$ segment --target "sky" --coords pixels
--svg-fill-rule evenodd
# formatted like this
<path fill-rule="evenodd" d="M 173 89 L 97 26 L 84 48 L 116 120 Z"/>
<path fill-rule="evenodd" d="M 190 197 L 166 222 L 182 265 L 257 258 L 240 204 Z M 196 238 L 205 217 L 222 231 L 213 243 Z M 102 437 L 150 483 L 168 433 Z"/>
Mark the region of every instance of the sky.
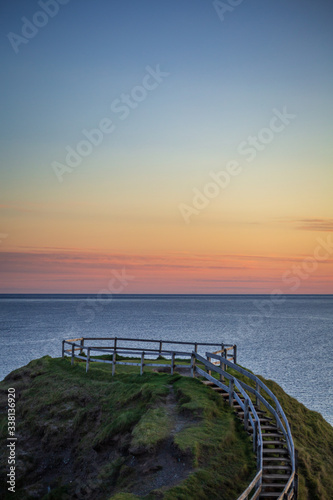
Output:
<path fill-rule="evenodd" d="M 224 1 L 190 0 L 127 0 L 80 0 L 2 1 L 0 57 L 1 55 L 0 194 L 0 293 L 104 293 L 333 294 L 333 219 L 332 118 L 333 112 L 332 3 L 327 0 L 309 1 L 228 0 Z"/>

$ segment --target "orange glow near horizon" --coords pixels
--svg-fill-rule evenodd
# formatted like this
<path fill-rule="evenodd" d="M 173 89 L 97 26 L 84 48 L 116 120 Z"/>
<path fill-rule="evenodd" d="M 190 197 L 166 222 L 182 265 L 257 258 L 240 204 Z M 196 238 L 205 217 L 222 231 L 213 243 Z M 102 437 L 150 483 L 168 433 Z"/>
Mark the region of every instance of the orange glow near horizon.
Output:
<path fill-rule="evenodd" d="M 102 202 L 86 209 L 73 202 L 71 206 L 56 207 L 51 205 L 6 206 L 6 215 L 0 219 L 1 228 L 10 225 L 7 237 L 2 239 L 0 250 L 1 285 L 0 293 L 99 293 L 104 290 L 115 272 L 123 272 L 131 277 L 120 293 L 165 293 L 268 294 L 277 289 L 282 293 L 315 294 L 333 294 L 333 248 L 331 242 L 333 219 L 328 217 L 319 218 L 261 217 L 246 210 L 246 206 L 238 207 L 237 212 L 221 216 L 213 204 L 193 218 L 187 225 L 174 209 L 172 216 L 166 216 L 161 208 L 150 216 L 138 210 L 137 214 L 116 212 L 108 215 Z M 317 248 L 323 248 L 316 257 Z"/>
<path fill-rule="evenodd" d="M 47 249 L 22 249 L 18 251 L 0 251 L 0 261 L 2 272 L 2 293 L 184 293 L 242 294 L 249 293 L 267 294 L 274 293 L 292 294 L 296 293 L 303 294 L 313 293 L 328 294 L 332 293 L 333 262 L 333 240 L 322 236 L 316 239 L 312 252 L 303 255 L 235 254 L 192 254 L 185 252 L 174 252 L 143 254 L 135 253 L 131 254 L 91 251 L 87 252 L 77 249 L 68 250 L 61 248 Z"/>

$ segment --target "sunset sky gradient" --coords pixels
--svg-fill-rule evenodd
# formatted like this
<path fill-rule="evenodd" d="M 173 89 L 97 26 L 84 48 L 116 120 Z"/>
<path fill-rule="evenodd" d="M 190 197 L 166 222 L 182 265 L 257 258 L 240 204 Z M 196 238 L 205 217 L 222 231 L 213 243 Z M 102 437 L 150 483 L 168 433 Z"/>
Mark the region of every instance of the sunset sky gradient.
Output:
<path fill-rule="evenodd" d="M 200 0 L 82 1 L 69 0 L 29 39 L 14 49 L 9 32 L 22 36 L 23 17 L 31 21 L 35 13 L 42 10 L 38 2 L 19 1 L 2 4 L 1 26 L 2 90 L 0 97 L 2 114 L 0 141 L 0 293 L 100 293 L 107 290 L 114 272 L 126 273 L 122 293 L 273 293 L 333 293 L 333 215 L 332 120 L 333 112 L 332 3 L 325 0 L 299 2 L 254 0 L 241 2 L 221 20 L 212 3 Z M 113 127 L 76 167 L 68 166 L 59 178 L 53 163 L 66 165 L 66 148 L 77 150 L 79 142 L 87 139 L 83 131 L 94 131 L 103 121 Z M 239 171 L 225 183 L 211 200 L 204 195 L 212 173 L 226 172 L 229 161 L 237 163 Z M 284 110 L 294 117 L 278 132 L 271 130 L 272 117 Z M 139 97 L 120 112 L 118 103 L 131 93 Z M 199 210 L 193 199 L 199 191 L 206 199 Z M 182 216 L 184 205 L 194 211 L 186 222 Z M 248 143 L 259 137 L 268 140 L 257 147 Z M 153 72 L 165 75 L 154 79 Z M 254 147 L 253 159 L 247 151 Z"/>

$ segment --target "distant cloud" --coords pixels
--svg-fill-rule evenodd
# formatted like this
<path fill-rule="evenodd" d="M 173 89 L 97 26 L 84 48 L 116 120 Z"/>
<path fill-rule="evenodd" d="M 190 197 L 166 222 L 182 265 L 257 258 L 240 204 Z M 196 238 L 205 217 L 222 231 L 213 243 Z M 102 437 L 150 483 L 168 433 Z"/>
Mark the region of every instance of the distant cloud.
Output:
<path fill-rule="evenodd" d="M 326 218 L 322 219 L 302 219 L 295 221 L 297 225 L 296 226 L 297 230 L 314 231 L 333 231 L 333 219 L 329 218 Z"/>
<path fill-rule="evenodd" d="M 284 218 L 282 219 L 277 219 L 278 223 L 288 226 L 293 229 L 304 231 L 309 231 L 328 232 L 333 231 L 333 218 L 301 218 L 297 219 L 291 218 Z"/>
<path fill-rule="evenodd" d="M 76 250 L 69 250 L 65 251 L 61 250 L 53 251 L 33 249 L 20 252 L 15 251 L 11 252 L 0 252 L 0 267 L 7 272 L 36 273 L 56 274 L 60 272 L 63 274 L 67 272 L 72 273 L 85 271 L 104 272 L 114 268 L 139 269 L 146 271 L 156 269 L 161 270 L 165 269 L 174 270 L 186 269 L 191 270 L 225 270 L 232 269 L 241 271 L 246 266 L 232 263 L 223 256 L 211 256 L 209 260 L 206 256 L 197 256 L 188 258 L 188 256 L 171 254 L 159 255 L 144 255 L 108 254 L 97 252 L 87 252 Z"/>
<path fill-rule="evenodd" d="M 173 272 L 184 271 L 206 274 L 210 272 L 243 271 L 277 269 L 293 263 L 302 262 L 306 256 L 302 255 L 285 256 L 275 255 L 221 254 L 195 254 L 190 256 L 183 253 L 145 254 L 133 254 L 103 253 L 96 251 L 82 251 L 78 249 L 40 249 L 27 247 L 22 251 L 0 251 L 0 268 L 4 272 L 12 272 L 46 274 L 55 274 L 70 275 L 85 272 L 89 274 L 102 275 L 111 269 L 119 269 L 124 268 L 143 272 L 158 271 Z M 331 264 L 333 259 L 328 259 L 325 263 Z"/>
<path fill-rule="evenodd" d="M 301 265 L 307 256 L 298 255 L 282 256 L 277 255 L 219 254 L 201 254 L 189 255 L 184 252 L 173 252 L 161 254 L 125 254 L 100 252 L 95 250 L 83 251 L 77 249 L 47 248 L 26 248 L 21 251 L 3 251 L 0 247 L 0 270 L 1 280 L 0 293 L 39 292 L 54 293 L 96 293 L 107 286 L 114 272 L 123 272 L 133 277 L 128 293 L 269 293 L 273 289 L 281 285 L 281 276 L 287 270 Z M 325 274 L 316 274 L 316 278 L 303 293 L 318 290 L 322 293 L 332 289 L 332 274 L 329 266 L 333 265 L 333 257 L 321 263 L 329 268 Z"/>

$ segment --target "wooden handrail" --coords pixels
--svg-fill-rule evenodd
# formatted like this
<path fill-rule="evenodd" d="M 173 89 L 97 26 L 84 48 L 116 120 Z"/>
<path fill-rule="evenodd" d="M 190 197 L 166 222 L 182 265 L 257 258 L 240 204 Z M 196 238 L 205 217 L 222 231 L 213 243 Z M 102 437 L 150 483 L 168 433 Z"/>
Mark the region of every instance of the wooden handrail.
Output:
<path fill-rule="evenodd" d="M 257 480 L 252 482 L 238 500 L 242 499 L 246 499 L 251 490 L 257 485 L 255 495 L 251 498 L 257 498 L 261 490 L 262 475 L 263 469 L 263 443 L 260 420 L 259 416 L 252 402 L 249 398 L 238 379 L 221 368 L 214 365 L 209 361 L 197 354 L 195 354 L 196 359 L 202 363 L 208 371 L 214 371 L 219 374 L 223 374 L 231 383 L 227 386 L 223 384 L 203 370 L 197 368 L 196 372 L 207 379 L 214 382 L 214 384 L 228 392 L 229 392 L 229 403 L 232 407 L 232 400 L 235 398 L 240 405 L 244 412 L 244 426 L 247 431 L 248 421 L 251 425 L 253 430 L 253 442 L 254 450 L 257 454 L 258 462 L 257 471 L 257 475 L 259 475 L 259 485 Z M 237 388 L 244 399 L 244 402 L 243 402 L 233 388 Z M 253 416 L 252 418 L 248 410 L 249 406 L 252 412 Z M 210 357 L 210 353 L 207 353 L 207 357 Z"/>
<path fill-rule="evenodd" d="M 164 343 L 184 345 L 191 345 L 212 346 L 216 346 L 223 345 L 232 348 L 235 346 L 231 344 L 224 344 L 221 342 L 212 343 L 206 342 L 189 342 L 170 340 L 148 339 L 140 339 L 142 338 L 137 339 L 120 337 L 83 337 L 84 340 L 113 340 L 117 339 L 119 341 L 143 342 L 161 343 L 165 344 Z M 80 339 L 74 339 L 77 340 L 82 340 Z"/>
<path fill-rule="evenodd" d="M 75 358 L 85 360 L 84 353 L 90 353 L 89 359 L 86 363 L 88 372 L 90 361 L 107 363 L 107 360 L 102 360 L 90 357 L 95 353 L 108 354 L 114 356 L 113 367 L 113 375 L 115 372 L 115 366 L 118 364 L 126 364 L 115 358 L 114 353 L 121 355 L 134 356 L 141 357 L 141 353 L 144 351 L 146 358 L 155 354 L 159 356 L 170 357 L 174 360 L 177 357 L 183 357 L 184 358 L 191 357 L 191 371 L 193 368 L 192 363 L 196 362 L 192 358 L 192 352 L 197 353 L 198 346 L 216 346 L 220 344 L 218 343 L 189 342 L 165 340 L 147 339 L 137 339 L 137 342 L 146 342 L 158 344 L 157 348 L 148 347 L 142 348 L 120 345 L 120 342 L 125 341 L 135 342 L 135 339 L 120 337 L 98 338 L 100 337 L 83 337 L 75 339 L 62 340 L 62 357 L 70 355 L 73 363 Z M 236 345 L 226 344 L 220 343 L 223 348 L 224 352 L 233 351 L 228 355 L 229 359 L 236 361 Z M 192 346 L 191 351 L 179 351 L 175 349 L 167 349 L 169 343 L 175 346 Z M 105 346 L 99 345 L 92 346 L 89 340 L 99 341 L 103 340 L 108 341 L 109 345 Z M 166 365 L 162 363 L 154 363 L 154 366 L 166 367 Z M 151 363 L 145 363 L 144 366 L 151 366 Z M 173 360 L 172 365 L 178 367 L 181 365 L 175 365 Z M 131 364 L 136 366 L 135 362 Z M 173 368 L 170 369 L 173 373 Z M 79 356 L 77 353 L 79 350 Z"/>
<path fill-rule="evenodd" d="M 177 351 L 154 349 L 128 348 L 110 346 L 112 347 L 94 347 L 86 345 L 69 340 L 62 340 L 62 357 L 68 356 L 71 357 L 71 363 L 73 366 L 75 358 L 86 362 L 86 373 L 89 369 L 90 362 L 97 362 L 101 363 L 112 364 L 112 375 L 115 374 L 116 365 L 139 366 L 141 375 L 144 371 L 144 367 L 153 367 L 170 368 L 172 375 L 175 368 L 186 367 L 192 372 L 194 368 L 193 364 L 194 360 L 192 352 Z M 171 365 L 161 362 L 152 362 L 146 357 L 154 355 L 171 357 Z M 93 357 L 93 352 L 112 355 L 112 360 L 102 359 Z M 188 365 L 181 364 L 176 364 L 176 357 L 190 358 Z M 127 360 L 117 360 L 116 355 L 122 355 L 134 357 L 133 361 Z M 135 362 L 134 358 L 139 358 L 141 362 Z M 87 356 L 83 356 L 84 351 L 87 351 Z M 65 347 L 66 343 L 69 348 Z M 76 351 L 80 351 L 79 355 Z M 81 341 L 83 339 L 77 339 Z"/>
<path fill-rule="evenodd" d="M 243 493 L 239 496 L 237 500 L 246 500 L 253 489 L 258 482 L 259 481 L 262 479 L 262 470 L 260 470 L 250 484 Z M 256 492 L 256 495 L 252 496 L 252 499 L 250 500 L 253 500 L 258 497 L 261 491 L 261 488 L 258 488 Z"/>
<path fill-rule="evenodd" d="M 159 349 L 147 349 L 119 347 L 116 348 L 112 347 L 104 347 L 96 346 L 98 347 L 87 346 L 83 346 L 67 340 L 63 343 L 68 343 L 71 347 L 71 349 L 65 349 L 65 352 L 71 351 L 73 345 L 76 350 L 86 350 L 90 349 L 90 351 L 100 352 L 106 354 L 112 354 L 114 351 L 118 354 L 131 355 L 141 355 L 142 350 L 149 355 L 155 354 L 164 355 L 170 355 L 174 354 L 177 356 L 185 356 L 190 357 L 192 356 L 192 352 L 164 350 L 160 351 Z"/>
<path fill-rule="evenodd" d="M 292 472 L 287 484 L 278 499 L 279 500 L 283 500 L 290 497 L 287 496 L 291 487 L 294 492 L 296 470 L 295 449 L 289 423 L 279 401 L 272 391 L 256 376 L 243 368 L 216 354 L 207 352 L 205 357 L 216 359 L 238 372 L 246 376 L 256 383 L 256 388 L 256 390 L 240 380 L 239 382 L 241 387 L 252 393 L 256 398 L 262 402 L 269 412 L 273 414 L 278 426 L 282 432 L 285 438 L 291 460 Z M 275 410 L 268 402 L 257 389 L 257 388 L 261 388 L 269 395 L 276 405 Z M 218 372 L 220 374 L 220 368 Z"/>
<path fill-rule="evenodd" d="M 265 390 L 268 395 L 272 398 L 276 406 L 275 411 L 273 408 L 273 413 L 280 423 L 282 432 L 287 433 L 288 438 L 287 440 L 287 444 L 290 443 L 291 458 L 293 469 L 295 469 L 295 451 L 289 423 L 284 411 L 281 406 L 279 401 L 272 391 L 256 376 L 243 368 L 237 365 L 226 359 L 212 353 L 206 353 L 206 356 L 217 359 L 223 361 L 223 363 L 256 382 L 256 385 Z M 251 388 L 251 392 L 256 391 L 252 393 L 254 394 L 260 399 L 270 412 L 272 412 L 272 408 L 266 400 L 262 396 L 258 391 Z M 281 420 L 279 415 L 281 415 L 284 425 L 281 424 Z"/>

